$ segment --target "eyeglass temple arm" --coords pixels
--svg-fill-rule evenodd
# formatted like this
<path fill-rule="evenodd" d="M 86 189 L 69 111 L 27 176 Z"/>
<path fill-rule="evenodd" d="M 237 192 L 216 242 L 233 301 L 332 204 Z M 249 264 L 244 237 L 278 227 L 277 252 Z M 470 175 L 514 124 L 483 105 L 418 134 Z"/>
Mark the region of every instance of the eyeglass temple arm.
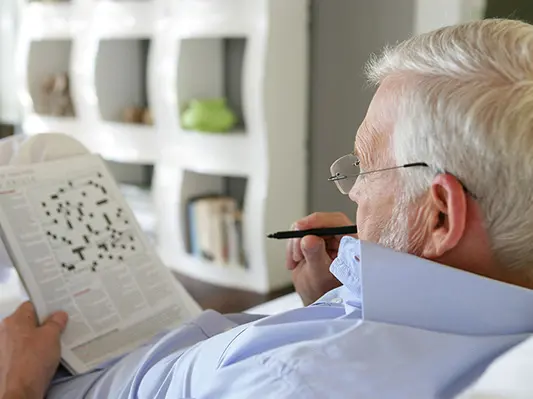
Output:
<path fill-rule="evenodd" d="M 419 166 L 424 167 L 429 167 L 429 165 L 423 162 L 419 162 L 415 163 L 412 163 L 399 166 L 380 169 L 364 172 L 358 174 L 352 175 L 340 175 L 330 176 L 327 181 L 334 181 L 343 180 L 351 177 L 355 177 L 376 172 L 385 171 L 403 168 L 415 167 Z M 466 194 L 470 195 L 474 199 L 479 199 L 479 197 L 466 187 L 466 185 L 459 179 L 457 179 L 463 188 Z M 445 171 L 441 171 L 441 173 L 449 173 Z"/>
<path fill-rule="evenodd" d="M 414 167 L 418 167 L 422 166 L 425 167 L 429 167 L 429 165 L 423 162 L 419 162 L 415 163 L 411 163 L 403 165 L 385 168 L 373 170 L 356 174 L 350 175 L 338 175 L 330 176 L 329 181 L 332 181 L 343 180 L 350 177 L 356 177 L 362 175 L 364 175 L 376 172 L 387 171 L 396 169 Z"/>

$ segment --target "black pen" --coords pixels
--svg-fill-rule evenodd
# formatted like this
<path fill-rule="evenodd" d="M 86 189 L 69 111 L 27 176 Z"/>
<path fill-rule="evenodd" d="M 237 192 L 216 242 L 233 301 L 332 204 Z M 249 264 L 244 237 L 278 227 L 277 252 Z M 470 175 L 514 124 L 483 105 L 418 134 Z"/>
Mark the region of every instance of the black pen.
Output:
<path fill-rule="evenodd" d="M 302 230 L 282 231 L 267 235 L 268 238 L 278 239 L 282 239 L 301 238 L 308 235 L 323 236 L 345 235 L 350 234 L 357 234 L 357 225 L 351 225 L 349 226 L 326 228 L 318 228 L 314 229 Z"/>

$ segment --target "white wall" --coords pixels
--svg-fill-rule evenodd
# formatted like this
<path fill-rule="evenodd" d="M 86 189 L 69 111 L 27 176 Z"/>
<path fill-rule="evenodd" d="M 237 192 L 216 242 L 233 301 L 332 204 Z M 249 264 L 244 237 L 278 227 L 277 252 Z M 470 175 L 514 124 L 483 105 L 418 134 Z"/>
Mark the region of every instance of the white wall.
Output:
<path fill-rule="evenodd" d="M 423 33 L 440 27 L 470 20 L 482 18 L 485 6 L 485 0 L 416 0 L 416 12 L 414 33 Z"/>
<path fill-rule="evenodd" d="M 356 131 L 364 116 L 374 91 L 365 87 L 366 81 L 363 74 L 363 68 L 370 54 L 378 51 L 386 44 L 405 39 L 412 34 L 415 15 L 415 0 L 313 0 L 311 14 L 311 67 L 310 86 L 311 90 L 310 109 L 310 158 L 309 185 L 310 211 L 342 211 L 354 218 L 356 206 L 345 196 L 341 195 L 332 183 L 327 181 L 330 164 L 337 158 L 352 151 Z"/>

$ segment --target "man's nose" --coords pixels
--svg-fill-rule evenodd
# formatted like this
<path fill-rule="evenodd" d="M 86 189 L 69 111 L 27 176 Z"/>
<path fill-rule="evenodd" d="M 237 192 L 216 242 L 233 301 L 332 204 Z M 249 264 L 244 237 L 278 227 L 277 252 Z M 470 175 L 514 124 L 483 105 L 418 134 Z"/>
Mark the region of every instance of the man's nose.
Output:
<path fill-rule="evenodd" d="M 358 183 L 355 183 L 349 192 L 348 195 L 351 201 L 356 202 L 354 203 L 359 203 L 360 193 L 360 189 L 357 184 Z"/>

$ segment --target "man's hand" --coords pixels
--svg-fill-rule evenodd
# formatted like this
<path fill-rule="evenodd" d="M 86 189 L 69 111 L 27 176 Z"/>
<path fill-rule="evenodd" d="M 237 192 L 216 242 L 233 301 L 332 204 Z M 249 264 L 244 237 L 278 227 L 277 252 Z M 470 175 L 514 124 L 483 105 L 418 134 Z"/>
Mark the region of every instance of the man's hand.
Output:
<path fill-rule="evenodd" d="M 314 236 L 307 236 L 301 239 L 291 239 L 287 246 L 286 266 L 292 273 L 292 278 L 295 288 L 305 305 L 312 303 L 332 289 L 340 286 L 340 282 L 330 273 L 329 268 L 338 251 L 341 236 L 320 237 Z M 293 225 L 294 229 L 302 230 L 316 228 L 347 226 L 353 224 L 346 215 L 339 213 L 314 213 L 298 221 Z"/>
<path fill-rule="evenodd" d="M 30 302 L 25 302 L 10 316 L 0 322 L 0 398 L 7 398 L 42 399 L 59 363 L 60 357 L 60 336 L 67 323 L 67 315 L 64 311 L 55 313 L 48 318 L 45 323 L 39 326 L 33 306 Z"/>

